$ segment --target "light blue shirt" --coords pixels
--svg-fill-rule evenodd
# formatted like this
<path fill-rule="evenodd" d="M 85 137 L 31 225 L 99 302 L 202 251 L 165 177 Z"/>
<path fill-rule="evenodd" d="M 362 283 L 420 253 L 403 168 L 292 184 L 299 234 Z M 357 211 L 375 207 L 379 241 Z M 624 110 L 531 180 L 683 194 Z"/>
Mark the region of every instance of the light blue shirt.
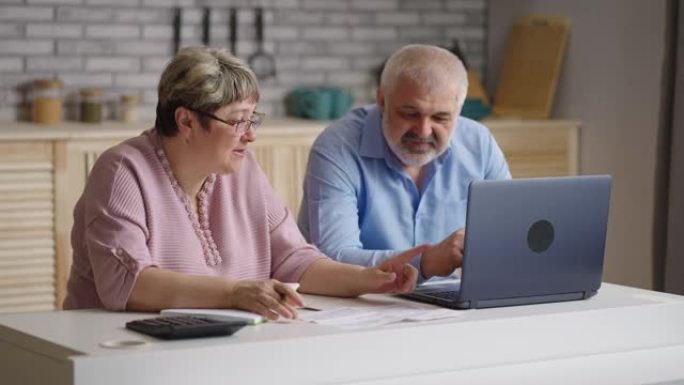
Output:
<path fill-rule="evenodd" d="M 447 149 L 428 165 L 424 188 L 421 192 L 388 146 L 382 132 L 380 111 L 375 104 L 354 109 L 323 131 L 311 149 L 304 185 L 303 199 L 299 215 L 299 227 L 305 237 L 332 258 L 342 262 L 368 266 L 376 265 L 388 257 L 423 243 L 437 244 L 456 230 L 465 226 L 467 194 L 470 181 L 486 179 L 505 179 L 511 177 L 504 155 L 486 126 L 469 119 L 459 116 Z M 420 264 L 417 257 L 412 263 L 418 268 Z"/>

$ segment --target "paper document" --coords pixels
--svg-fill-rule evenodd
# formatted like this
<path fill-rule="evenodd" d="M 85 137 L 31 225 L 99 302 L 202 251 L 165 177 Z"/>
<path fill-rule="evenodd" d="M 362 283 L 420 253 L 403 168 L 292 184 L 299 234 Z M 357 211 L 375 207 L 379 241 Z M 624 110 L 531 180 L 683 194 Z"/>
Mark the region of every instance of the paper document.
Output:
<path fill-rule="evenodd" d="M 203 309 L 193 308 L 179 309 L 166 309 L 159 312 L 163 316 L 190 316 L 211 318 L 221 320 L 229 320 L 238 319 L 246 322 L 252 325 L 268 321 L 265 317 L 259 314 L 247 311 L 235 309 Z M 294 290 L 297 291 L 299 287 L 299 283 L 284 283 Z"/>
<path fill-rule="evenodd" d="M 343 307 L 302 314 L 300 318 L 305 321 L 346 329 L 359 329 L 376 327 L 399 322 L 414 322 L 427 321 L 461 316 L 465 312 L 441 308 L 426 308 L 415 306 L 408 304 L 394 304 L 369 307 Z"/>
<path fill-rule="evenodd" d="M 238 319 L 246 322 L 249 324 L 258 324 L 266 321 L 266 318 L 258 314 L 246 311 L 233 309 L 166 309 L 159 312 L 163 316 L 186 316 L 203 317 L 221 320 L 231 320 Z"/>

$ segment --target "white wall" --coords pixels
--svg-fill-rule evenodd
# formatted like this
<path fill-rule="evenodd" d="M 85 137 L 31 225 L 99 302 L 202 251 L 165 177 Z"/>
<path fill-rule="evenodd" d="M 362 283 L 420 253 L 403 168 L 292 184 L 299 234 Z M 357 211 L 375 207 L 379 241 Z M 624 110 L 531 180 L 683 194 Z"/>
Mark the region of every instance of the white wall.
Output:
<path fill-rule="evenodd" d="M 604 281 L 648 288 L 653 288 L 653 245 L 652 232 L 654 216 L 656 149 L 661 101 L 661 84 L 665 46 L 666 0 L 613 0 L 490 0 L 488 62 L 487 82 L 489 91 L 495 89 L 496 78 L 500 70 L 507 34 L 513 20 L 519 16 L 532 13 L 562 15 L 571 20 L 571 31 L 561 76 L 558 86 L 552 117 L 578 119 L 582 121 L 581 137 L 580 170 L 581 174 L 608 173 L 613 175 L 614 182 L 606 254 Z"/>

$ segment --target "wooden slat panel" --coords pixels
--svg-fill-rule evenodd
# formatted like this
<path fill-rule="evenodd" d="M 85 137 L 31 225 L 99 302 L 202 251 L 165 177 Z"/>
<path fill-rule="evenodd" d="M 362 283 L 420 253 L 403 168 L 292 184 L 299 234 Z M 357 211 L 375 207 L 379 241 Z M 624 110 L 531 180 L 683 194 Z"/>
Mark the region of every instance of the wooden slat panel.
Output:
<path fill-rule="evenodd" d="M 48 238 L 52 240 L 53 230 L 52 226 L 45 228 L 19 229 L 13 228 L 0 231 L 0 241 L 9 240 L 35 239 L 37 238 L 44 239 Z"/>
<path fill-rule="evenodd" d="M 46 284 L 42 285 L 20 286 L 7 288 L 3 288 L 0 292 L 0 298 L 8 298 L 24 296 L 35 295 L 43 296 L 44 295 L 54 295 L 54 286 L 50 284 Z"/>
<path fill-rule="evenodd" d="M 53 154 L 52 143 L 48 141 L 37 141 L 15 142 L 0 142 L 0 163 L 4 164 L 13 163 L 22 163 L 26 164 L 37 163 L 52 164 L 53 160 Z"/>
<path fill-rule="evenodd" d="M 8 310 L 18 305 L 34 304 L 38 304 L 49 307 L 49 309 L 54 309 L 55 297 L 53 293 L 44 293 L 30 294 L 13 296 L 11 297 L 4 297 L 0 296 L 0 310 L 4 307 L 8 309 Z"/>
<path fill-rule="evenodd" d="M 49 170 L 37 170 L 15 171 L 0 171 L 0 183 L 9 183 L 28 182 L 47 182 L 52 183 L 53 178 L 53 174 L 52 170 L 48 169 Z"/>
<path fill-rule="evenodd" d="M 25 230 L 40 229 L 48 229 L 52 230 L 54 228 L 54 224 L 52 218 L 45 218 L 29 219 L 21 218 L 13 220 L 5 220 L 5 218 L 0 218 L 0 231 L 11 230 L 20 230 L 27 229 Z"/>
<path fill-rule="evenodd" d="M 54 184 L 53 144 L 49 141 L 30 141 L 28 142 L 8 142 L 0 143 L 0 313 L 35 310 L 50 310 L 55 308 L 55 267 Z"/>
<path fill-rule="evenodd" d="M 14 162 L 0 163 L 0 172 L 6 172 L 29 171 L 48 171 L 54 169 L 52 161 L 45 161 L 43 162 L 19 162 L 21 163 Z M 1 156 L 0 161 L 2 161 Z"/>
<path fill-rule="evenodd" d="M 29 276 L 23 275 L 25 276 L 12 277 L 8 276 L 0 279 L 0 290 L 5 290 L 6 288 L 23 287 L 34 285 L 40 286 L 47 285 L 54 287 L 55 279 L 54 275 L 43 275 Z"/>
<path fill-rule="evenodd" d="M 0 313 L 12 313 L 29 312 L 33 312 L 48 311 L 55 310 L 55 306 L 50 303 L 38 303 L 34 304 L 31 303 L 27 304 L 13 304 L 10 306 L 4 307 L 6 306 L 0 306 Z"/>
<path fill-rule="evenodd" d="M 54 252 L 48 254 L 38 255 L 32 255 L 21 257 L 17 257 L 9 258 L 0 256 L 0 269 L 27 268 L 36 267 L 41 268 L 41 267 L 54 265 Z M 0 295 L 2 292 L 0 290 Z"/>
<path fill-rule="evenodd" d="M 34 276 L 49 275 L 54 273 L 55 268 L 54 263 L 47 264 L 36 266 L 28 266 L 30 265 L 22 266 L 10 267 L 0 270 L 0 277 L 21 276 L 23 275 L 28 276 Z"/>
<path fill-rule="evenodd" d="M 48 249 L 54 251 L 54 247 L 55 243 L 53 238 L 45 237 L 35 237 L 33 238 L 14 238 L 4 239 L 0 238 L 0 253 L 2 250 L 19 249 Z"/>
<path fill-rule="evenodd" d="M 30 202 L 40 201 L 49 202 L 53 202 L 54 196 L 52 189 L 44 189 L 42 190 L 18 191 L 0 191 L 0 202 L 8 203 L 13 204 L 13 203 Z"/>
<path fill-rule="evenodd" d="M 33 182 L 29 181 L 13 184 L 4 184 L 0 185 L 0 192 L 20 192 L 37 190 L 42 191 L 46 191 L 53 192 L 53 187 L 52 183 L 48 181 L 44 182 L 37 181 Z"/>
<path fill-rule="evenodd" d="M 49 210 L 51 213 L 54 209 L 54 202 L 47 200 L 28 200 L 6 201 L 0 200 L 0 213 L 4 212 L 15 211 L 40 211 Z"/>
<path fill-rule="evenodd" d="M 41 219 L 47 219 L 51 220 L 54 218 L 54 214 L 52 210 L 46 209 L 41 209 L 37 210 L 1 210 L 0 213 L 3 221 L 6 221 L 18 219 L 34 220 Z"/>

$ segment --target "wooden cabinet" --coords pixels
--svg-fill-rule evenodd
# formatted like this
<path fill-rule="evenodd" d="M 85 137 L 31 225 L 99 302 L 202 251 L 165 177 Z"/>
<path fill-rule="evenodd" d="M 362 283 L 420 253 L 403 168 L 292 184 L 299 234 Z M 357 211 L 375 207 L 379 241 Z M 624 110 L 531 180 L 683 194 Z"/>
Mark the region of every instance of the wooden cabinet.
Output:
<path fill-rule="evenodd" d="M 566 120 L 488 120 L 483 123 L 489 127 L 506 157 L 511 173 L 514 178 L 573 175 L 578 174 L 579 156 L 579 122 Z"/>
<path fill-rule="evenodd" d="M 0 313 L 52 309 L 60 308 L 65 294 L 71 259 L 70 233 L 73 221 L 73 208 L 83 190 L 87 176 L 100 153 L 125 139 L 139 134 L 143 125 L 132 127 L 116 123 L 107 123 L 97 126 L 89 126 L 77 123 L 48 127 L 17 123 L 9 123 L 0 128 Z M 579 123 L 572 121 L 502 121 L 486 121 L 506 156 L 514 177 L 557 175 L 572 175 L 577 173 Z M 276 191 L 296 216 L 302 193 L 302 185 L 310 147 L 327 122 L 282 119 L 268 122 L 258 133 L 258 139 L 250 147 Z"/>

